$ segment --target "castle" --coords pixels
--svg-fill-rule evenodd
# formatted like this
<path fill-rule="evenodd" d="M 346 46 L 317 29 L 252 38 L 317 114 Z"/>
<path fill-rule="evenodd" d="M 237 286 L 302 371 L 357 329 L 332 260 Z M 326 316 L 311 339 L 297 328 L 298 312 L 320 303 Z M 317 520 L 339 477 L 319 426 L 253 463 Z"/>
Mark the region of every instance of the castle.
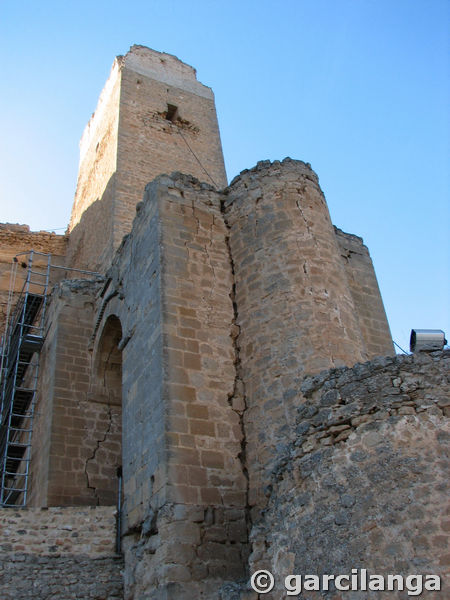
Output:
<path fill-rule="evenodd" d="M 239 600 L 260 598 L 248 581 L 253 572 L 267 568 L 275 577 L 273 589 L 262 598 L 285 598 L 284 578 L 291 574 L 351 573 L 353 568 L 385 573 L 445 575 L 449 560 L 446 443 L 448 432 L 448 351 L 396 357 L 370 256 L 361 239 L 334 227 L 316 175 L 308 164 L 298 160 L 262 161 L 227 184 L 213 93 L 196 79 L 195 70 L 172 56 L 136 45 L 117 59 L 81 140 L 78 183 L 67 235 L 30 232 L 26 226 L 1 225 L 0 302 L 7 333 L 3 343 L 2 376 L 0 556 L 1 598 Z M 311 591 L 309 598 L 341 598 L 336 588 L 325 592 Z M 348 597 L 380 597 L 374 592 Z"/>

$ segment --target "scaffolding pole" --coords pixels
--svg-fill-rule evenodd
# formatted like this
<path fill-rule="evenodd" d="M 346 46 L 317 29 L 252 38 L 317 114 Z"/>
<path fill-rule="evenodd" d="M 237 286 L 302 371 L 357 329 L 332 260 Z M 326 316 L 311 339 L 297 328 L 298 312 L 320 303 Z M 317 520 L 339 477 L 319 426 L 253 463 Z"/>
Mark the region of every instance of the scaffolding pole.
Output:
<path fill-rule="evenodd" d="M 51 264 L 51 255 L 31 250 L 28 254 L 27 271 L 25 281 L 14 310 L 12 308 L 14 301 L 14 286 L 17 264 L 17 257 L 13 267 L 8 302 L 6 327 L 2 350 L 0 379 L 1 397 L 0 424 L 0 507 L 25 507 L 27 500 L 33 421 L 39 369 L 39 355 L 44 339 L 44 323 Z M 45 257 L 45 267 L 39 271 L 36 263 L 36 256 Z"/>

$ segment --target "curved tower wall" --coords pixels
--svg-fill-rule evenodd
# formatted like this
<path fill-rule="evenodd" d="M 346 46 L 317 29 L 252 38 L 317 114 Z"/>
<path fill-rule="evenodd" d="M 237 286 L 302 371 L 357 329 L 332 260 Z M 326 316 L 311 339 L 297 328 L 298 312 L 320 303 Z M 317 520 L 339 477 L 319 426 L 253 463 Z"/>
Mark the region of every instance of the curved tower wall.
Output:
<path fill-rule="evenodd" d="M 293 403 L 295 412 L 292 425 L 298 432 L 290 448 L 289 458 L 271 477 L 266 509 L 251 532 L 252 554 L 250 558 L 250 572 L 267 569 L 274 575 L 276 586 L 267 597 L 274 600 L 287 598 L 283 583 L 288 574 L 351 574 L 353 569 L 368 571 L 366 576 L 396 574 L 406 578 L 410 575 L 435 575 L 441 577 L 442 590 L 434 593 L 423 589 L 425 598 L 440 598 L 444 592 L 448 570 L 448 494 L 449 384 L 448 379 L 450 351 L 392 357 L 379 357 L 369 362 L 305 378 Z M 360 587 L 348 596 L 371 599 L 409 597 L 408 592 L 380 592 Z M 323 598 L 322 592 L 306 592 L 307 597 L 316 600 Z M 411 581 L 409 590 L 420 582 Z"/>
<path fill-rule="evenodd" d="M 292 397 L 296 392 L 302 376 L 345 365 L 352 365 L 367 358 L 363 339 L 355 315 L 355 309 L 327 206 L 316 175 L 306 163 L 286 159 L 282 162 L 261 162 L 253 169 L 242 173 L 230 185 L 225 203 L 225 211 L 230 233 L 230 247 L 235 277 L 235 303 L 240 334 L 238 340 L 241 376 L 244 384 L 246 400 L 245 424 L 250 483 L 249 504 L 258 506 L 264 504 L 264 484 L 277 456 L 282 458 L 291 417 Z"/>

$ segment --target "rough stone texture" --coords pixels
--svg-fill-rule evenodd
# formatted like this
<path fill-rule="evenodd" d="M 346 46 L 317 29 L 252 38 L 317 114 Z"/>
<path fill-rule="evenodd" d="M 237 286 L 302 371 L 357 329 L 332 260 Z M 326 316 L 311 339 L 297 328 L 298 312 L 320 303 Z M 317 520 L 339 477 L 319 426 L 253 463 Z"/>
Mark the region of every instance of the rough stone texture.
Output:
<path fill-rule="evenodd" d="M 66 236 L 45 232 L 31 232 L 27 225 L 7 224 L 0 223 L 0 245 L 1 249 L 0 258 L 0 336 L 5 330 L 8 297 L 11 281 L 11 269 L 14 257 L 19 254 L 26 253 L 26 255 L 18 257 L 18 268 L 14 288 L 11 290 L 15 296 L 21 291 L 26 277 L 28 260 L 28 254 L 31 249 L 43 253 L 52 255 L 52 264 L 63 265 L 68 240 Z M 42 271 L 46 268 L 47 262 L 46 258 L 36 255 L 33 260 L 36 271 Z M 51 283 L 58 281 L 63 275 L 62 271 L 51 270 Z"/>
<path fill-rule="evenodd" d="M 0 557 L 0 567 L 2 600 L 48 600 L 58 598 L 62 600 L 122 600 L 123 596 L 121 569 L 123 565 L 122 557 L 93 558 L 79 554 L 72 556 L 41 556 L 19 553 L 9 557 Z"/>
<path fill-rule="evenodd" d="M 117 315 L 122 324 L 123 394 L 123 466 L 125 495 L 124 518 L 124 546 L 128 548 L 126 589 L 129 596 L 153 593 L 159 597 L 180 584 L 184 589 L 187 578 L 195 583 L 193 590 L 217 588 L 220 581 L 244 576 L 247 550 L 246 494 L 247 482 L 241 460 L 242 431 L 239 411 L 234 404 L 237 399 L 233 328 L 232 275 L 226 229 L 221 212 L 221 195 L 210 186 L 190 177 L 175 174 L 159 177 L 147 187 L 144 202 L 140 204 L 131 235 L 125 238 L 110 271 L 103 295 L 97 300 L 97 310 L 102 316 L 99 322 L 97 338 L 110 315 Z M 181 552 L 179 542 L 186 537 L 185 552 Z M 194 538 L 198 547 L 187 548 Z M 180 515 L 171 523 L 171 514 Z M 142 356 L 147 357 L 143 368 Z"/>
<path fill-rule="evenodd" d="M 210 600 L 222 598 L 221 589 L 229 583 L 245 580 L 248 555 L 247 544 L 247 525 L 241 510 L 216 506 L 199 506 L 167 503 L 157 512 L 149 512 L 145 521 L 134 532 L 128 531 L 123 540 L 125 562 L 127 566 L 124 574 L 125 600 L 142 600 L 149 598 L 187 600 L 201 598 Z"/>
<path fill-rule="evenodd" d="M 47 316 L 46 342 L 41 353 L 41 373 L 32 444 L 32 462 L 30 492 L 30 506 L 105 505 L 114 505 L 117 501 L 117 468 L 121 463 L 121 397 L 99 395 L 88 344 L 93 328 L 93 313 L 95 294 L 101 284 L 97 281 L 71 280 L 60 283 L 53 293 Z"/>
<path fill-rule="evenodd" d="M 102 600 L 123 598 L 122 580 L 123 558 L 115 553 L 115 510 L 111 507 L 82 509 L 64 508 L 10 510 L 0 509 L 1 554 L 0 559 L 0 595 L 3 600 L 20 600 L 60 598 L 74 600 L 89 599 Z"/>
<path fill-rule="evenodd" d="M 85 129 L 80 144 L 80 159 L 76 192 L 68 229 L 70 234 L 67 255 L 67 263 L 73 267 L 95 270 L 103 263 L 111 260 L 114 225 L 115 194 L 117 175 L 117 151 L 120 93 L 120 76 L 121 70 L 120 61 L 115 59 L 110 75 L 100 96 L 96 110 Z"/>
<path fill-rule="evenodd" d="M 220 195 L 209 186 L 189 177 L 176 175 L 171 179 L 158 179 L 160 203 L 163 274 L 162 282 L 163 320 L 167 423 L 169 456 L 169 481 L 168 500 L 177 502 L 242 507 L 246 504 L 245 492 L 246 482 L 238 456 L 241 450 L 242 433 L 239 414 L 233 407 L 233 396 L 236 384 L 235 355 L 232 333 L 234 316 L 231 296 L 232 274 L 227 242 L 227 231 L 220 209 Z"/>
<path fill-rule="evenodd" d="M 298 394 L 292 401 L 296 409 L 296 418 L 292 424 L 296 434 L 267 484 L 268 504 L 263 516 L 254 523 L 251 536 L 250 572 L 264 567 L 274 574 L 278 586 L 266 598 L 284 598 L 283 581 L 287 574 L 329 574 L 350 573 L 352 568 L 366 568 L 371 573 L 425 574 L 448 575 L 449 566 L 448 539 L 448 446 L 449 432 L 448 419 L 450 399 L 449 371 L 450 351 L 393 358 L 382 358 L 347 369 L 337 369 L 304 379 Z M 348 593 L 351 598 L 379 598 L 376 592 Z M 445 588 L 441 593 L 427 593 L 427 597 L 440 598 L 446 595 Z M 338 593 L 329 592 L 325 597 L 342 598 Z M 408 597 L 403 593 L 392 593 L 388 597 Z M 323 596 L 309 592 L 311 599 Z"/>
<path fill-rule="evenodd" d="M 369 359 L 378 356 L 391 355 L 395 354 L 388 323 L 372 262 L 367 248 L 360 237 L 346 233 L 335 227 L 336 237 L 344 263 L 348 282 L 353 301 L 355 306 L 357 319 L 365 345 L 366 353 Z"/>
<path fill-rule="evenodd" d="M 82 140 L 79 180 L 71 222 L 67 266 L 100 269 L 105 276 L 63 281 L 54 288 L 47 311 L 32 449 L 30 497 L 31 505 L 114 505 L 118 496 L 117 468 L 123 466 L 123 507 L 124 593 L 126 600 L 256 600 L 245 582 L 256 568 L 270 568 L 277 577 L 277 589 L 265 598 L 281 598 L 280 583 L 285 574 L 334 572 L 362 567 L 384 572 L 442 572 L 448 560 L 448 523 L 443 521 L 446 459 L 444 447 L 448 406 L 447 353 L 363 360 L 394 351 L 370 256 L 361 239 L 334 229 L 315 173 L 303 161 L 265 161 L 239 175 L 226 190 L 217 191 L 226 181 L 212 92 L 197 81 L 193 69 L 172 56 L 136 46 L 124 57 L 119 56 Z M 94 509 L 5 511 L 1 542 L 5 598 L 121 598 L 120 561 L 114 554 L 113 507 Z M 6 240 L 6 259 L 36 243 L 63 255 L 65 239 L 31 234 L 22 225 L 0 229 Z"/>
<path fill-rule="evenodd" d="M 265 500 L 263 487 L 267 472 L 283 451 L 286 440 L 286 431 L 292 418 L 291 405 L 301 376 L 335 366 L 350 365 L 366 357 L 361 334 L 355 315 L 355 309 L 326 204 L 315 174 L 304 162 L 286 159 L 282 162 L 260 162 L 254 169 L 244 172 L 234 180 L 227 191 L 225 213 L 230 232 L 230 249 L 235 273 L 237 324 L 241 330 L 238 340 L 240 365 L 246 399 L 245 426 L 248 468 L 250 481 L 249 502 L 251 506 L 263 506 Z"/>
<path fill-rule="evenodd" d="M 222 188 L 227 183 L 212 90 L 197 81 L 195 70 L 171 55 L 157 52 L 141 46 L 133 46 L 125 56 L 116 58 L 96 110 L 83 135 L 80 146 L 80 168 L 76 195 L 69 228 L 70 234 L 68 261 L 72 266 L 105 272 L 124 236 L 131 230 L 136 204 L 141 200 L 146 184 L 158 175 L 176 170 L 191 174 Z M 177 112 L 171 115 L 169 105 L 177 107 Z"/>

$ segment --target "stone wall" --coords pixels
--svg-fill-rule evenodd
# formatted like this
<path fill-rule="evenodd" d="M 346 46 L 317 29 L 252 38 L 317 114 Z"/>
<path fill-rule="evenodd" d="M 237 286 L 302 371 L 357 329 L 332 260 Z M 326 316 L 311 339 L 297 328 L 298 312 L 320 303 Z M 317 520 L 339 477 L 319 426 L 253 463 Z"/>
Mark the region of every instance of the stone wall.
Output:
<path fill-rule="evenodd" d="M 167 503 L 158 511 L 148 511 L 146 519 L 133 531 L 128 530 L 123 540 L 125 564 L 124 581 L 124 600 L 143 600 L 150 598 L 165 600 L 212 600 L 216 599 L 231 600 L 226 592 L 227 583 L 245 580 L 248 555 L 247 542 L 247 525 L 241 509 L 210 504 L 197 504 Z"/>
<path fill-rule="evenodd" d="M 67 264 L 72 267 L 88 269 L 97 271 L 102 263 L 110 261 L 112 257 L 112 241 L 114 229 L 114 206 L 117 164 L 117 147 L 119 119 L 121 60 L 115 59 L 110 75 L 100 96 L 96 110 L 85 128 L 80 143 L 80 157 L 77 186 L 68 229 L 70 235 L 67 256 Z"/>
<path fill-rule="evenodd" d="M 12 290 L 16 296 L 21 291 L 27 274 L 28 254 L 32 249 L 38 252 L 52 255 L 52 264 L 63 265 L 68 240 L 66 236 L 45 232 L 31 232 L 28 225 L 17 225 L 6 223 L 8 224 L 0 224 L 0 245 L 1 249 L 0 258 L 0 336 L 4 333 L 5 327 L 8 297 L 11 280 L 11 269 L 14 257 L 21 253 L 28 253 L 19 257 L 17 265 L 17 273 L 14 286 Z M 43 271 L 47 266 L 47 257 L 35 255 L 33 260 L 36 271 Z M 54 283 L 61 278 L 63 271 L 57 270 L 51 270 L 51 282 Z"/>
<path fill-rule="evenodd" d="M 242 507 L 246 505 L 246 481 L 239 458 L 243 433 L 241 428 L 239 408 L 234 405 L 236 389 L 235 350 L 233 336 L 232 272 L 227 241 L 227 230 L 221 213 L 220 196 L 213 188 L 190 177 L 177 175 L 170 178 L 158 180 L 162 229 L 163 274 L 162 289 L 164 307 L 163 322 L 166 377 L 166 409 L 170 412 L 167 423 L 169 454 L 169 488 L 168 499 L 185 503 Z"/>
<path fill-rule="evenodd" d="M 264 506 L 264 482 L 275 456 L 282 454 L 291 417 L 292 398 L 295 394 L 302 375 L 341 365 L 351 365 L 367 357 L 355 313 L 355 308 L 326 204 L 315 173 L 304 162 L 285 159 L 282 163 L 265 161 L 237 177 L 226 191 L 225 214 L 229 229 L 231 254 L 235 278 L 236 323 L 240 331 L 238 339 L 240 373 L 245 391 L 246 407 L 244 417 L 247 465 L 250 481 L 249 500 L 250 506 Z"/>
<path fill-rule="evenodd" d="M 149 202 L 138 206 L 139 211 L 133 227 L 133 233 L 125 238 L 118 251 L 101 294 L 97 297 L 93 334 L 93 358 L 97 360 L 99 343 L 106 323 L 113 316 L 119 320 L 122 332 L 120 347 L 122 354 L 122 380 L 123 466 L 124 488 L 127 492 L 124 507 L 125 521 L 131 529 L 142 521 L 153 497 L 157 504 L 164 502 L 166 457 L 165 422 L 166 413 L 163 392 L 164 373 L 163 364 L 163 325 L 161 299 L 161 268 L 159 212 L 157 202 Z"/>
<path fill-rule="evenodd" d="M 267 567 L 276 576 L 276 588 L 267 598 L 285 598 L 282 582 L 286 574 L 347 573 L 356 567 L 382 572 L 444 574 L 448 560 L 448 522 L 444 520 L 447 460 L 444 444 L 448 435 L 448 352 L 365 360 L 394 351 L 370 256 L 361 239 L 334 228 L 316 174 L 303 161 L 264 161 L 242 173 L 224 190 L 226 178 L 212 91 L 197 81 L 195 70 L 172 56 L 135 45 L 125 57 L 117 57 L 98 106 L 82 137 L 78 185 L 71 219 L 67 266 L 102 271 L 102 276 L 59 282 L 53 290 L 47 312 L 32 445 L 30 505 L 52 508 L 0 511 L 0 566 L 4 587 L 1 598 L 101 598 L 122 598 L 121 569 L 126 600 L 162 599 L 247 600 L 256 596 L 243 583 L 254 570 Z M 5 249 L 0 266 L 0 308 L 4 317 L 7 282 L 6 265 L 16 253 L 33 248 L 54 254 L 62 264 L 68 240 L 62 236 L 30 233 L 26 226 L 0 226 L 0 238 Z M 122 539 L 125 563 L 114 552 L 115 527 L 114 508 L 122 465 L 124 502 Z M 98 505 L 93 509 L 53 508 L 59 505 Z"/>
<path fill-rule="evenodd" d="M 395 354 L 389 327 L 373 265 L 368 249 L 363 243 L 362 237 L 346 233 L 335 227 L 336 237 L 344 264 L 348 283 L 355 307 L 359 327 L 364 341 L 366 353 L 369 359 L 378 356 L 391 355 Z"/>
<path fill-rule="evenodd" d="M 66 280 L 57 286 L 53 292 L 47 315 L 46 339 L 41 352 L 41 375 L 38 391 L 32 445 L 30 506 L 113 505 L 117 503 L 117 467 L 121 465 L 121 395 L 107 396 L 98 393 L 89 345 L 89 341 L 94 329 L 93 312 L 95 298 L 102 282 L 85 280 Z"/>
<path fill-rule="evenodd" d="M 0 509 L 0 597 L 4 600 L 29 600 L 33 598 L 44 600 L 57 597 L 69 600 L 93 599 L 98 600 L 123 599 L 122 575 L 123 563 L 122 557 L 115 552 L 115 534 L 116 520 L 114 507 L 88 508 L 23 509 L 19 511 L 11 509 Z"/>
<path fill-rule="evenodd" d="M 130 232 L 137 202 L 141 201 L 146 184 L 160 174 L 169 174 L 175 171 L 191 175 L 219 189 L 225 187 L 227 183 L 213 92 L 197 80 L 195 69 L 168 54 L 156 52 L 141 46 L 133 46 L 124 59 L 121 84 L 120 115 L 117 167 L 118 173 L 114 236 L 115 248 L 119 245 L 123 235 Z M 175 114 L 170 114 L 169 106 L 177 108 Z"/>
<path fill-rule="evenodd" d="M 176 174 L 159 177 L 147 187 L 144 202 L 140 203 L 131 235 L 126 237 L 109 272 L 104 296 L 98 300 L 97 311 L 101 316 L 97 338 L 110 315 L 117 315 L 121 322 L 123 337 L 121 343 L 123 363 L 123 462 L 125 495 L 123 540 L 126 558 L 126 597 L 143 598 L 150 593 L 162 597 L 192 598 L 208 590 L 211 598 L 223 582 L 244 576 L 247 552 L 246 491 L 247 483 L 242 463 L 242 431 L 240 417 L 241 406 L 236 381 L 233 327 L 232 276 L 226 229 L 221 212 L 221 196 L 210 186 L 191 177 Z"/>
<path fill-rule="evenodd" d="M 130 232 L 136 205 L 142 198 L 146 184 L 158 175 L 176 170 L 191 174 L 218 187 L 224 187 L 227 183 L 212 90 L 197 81 L 195 70 L 171 55 L 157 52 L 141 46 L 133 46 L 125 56 L 116 58 L 95 112 L 83 134 L 77 190 L 69 228 L 70 234 L 68 265 L 104 272 L 109 265 L 124 235 Z"/>
<path fill-rule="evenodd" d="M 267 507 L 263 515 L 254 522 L 251 534 L 250 572 L 265 567 L 275 575 L 276 587 L 266 598 L 285 598 L 284 577 L 289 574 L 348 574 L 354 568 L 384 575 L 391 573 L 448 575 L 450 564 L 448 558 L 448 453 L 450 402 L 449 368 L 450 351 L 380 358 L 367 363 L 329 371 L 303 380 L 296 396 L 291 399 L 296 413 L 290 428 L 296 431 L 266 483 Z M 346 593 L 351 598 L 378 598 L 380 592 Z M 331 590 L 325 597 L 342 598 Z M 318 593 L 309 592 L 308 598 L 324 597 Z M 426 597 L 441 598 L 448 586 L 442 592 Z M 407 597 L 393 592 L 389 597 Z"/>
<path fill-rule="evenodd" d="M 306 163 L 287 159 L 280 163 L 265 161 L 241 175 L 222 193 L 186 174 L 159 175 L 147 188 L 129 235 L 125 236 L 105 277 L 63 281 L 54 288 L 48 309 L 32 449 L 30 505 L 113 505 L 117 498 L 117 468 L 122 465 L 124 478 L 123 545 L 126 559 L 125 596 L 137 600 L 153 594 L 161 598 L 226 598 L 232 584 L 248 576 L 249 530 L 256 531 L 273 488 L 271 474 L 284 464 L 297 437 L 298 390 L 304 375 L 366 359 L 370 330 L 362 330 L 355 302 L 365 305 L 348 281 L 348 273 L 359 282 L 370 265 L 368 256 L 347 273 L 342 254 L 354 237 L 336 234 L 315 174 Z M 374 286 L 363 293 L 375 295 Z"/>

